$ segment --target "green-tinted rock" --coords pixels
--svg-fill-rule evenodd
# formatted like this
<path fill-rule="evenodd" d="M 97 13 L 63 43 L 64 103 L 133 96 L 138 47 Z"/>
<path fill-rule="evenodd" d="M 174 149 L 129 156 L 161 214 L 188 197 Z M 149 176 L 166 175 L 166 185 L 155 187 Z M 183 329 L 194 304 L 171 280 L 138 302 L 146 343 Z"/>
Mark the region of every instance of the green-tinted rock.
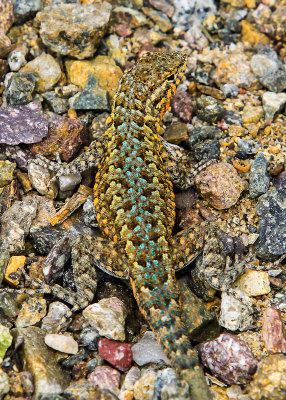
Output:
<path fill-rule="evenodd" d="M 0 325 L 0 359 L 3 359 L 7 350 L 10 346 L 12 343 L 12 337 L 10 333 L 8 328 L 2 325 Z"/>
<path fill-rule="evenodd" d="M 16 164 L 9 161 L 0 161 L 0 187 L 2 187 L 8 184 L 13 180 L 13 176 L 15 168 L 16 168 Z"/>
<path fill-rule="evenodd" d="M 99 86 L 95 77 L 90 74 L 88 78 L 87 82 L 80 96 L 74 101 L 73 106 L 76 110 L 87 110 L 106 111 L 110 111 L 110 108 L 107 91 L 103 89 Z"/>

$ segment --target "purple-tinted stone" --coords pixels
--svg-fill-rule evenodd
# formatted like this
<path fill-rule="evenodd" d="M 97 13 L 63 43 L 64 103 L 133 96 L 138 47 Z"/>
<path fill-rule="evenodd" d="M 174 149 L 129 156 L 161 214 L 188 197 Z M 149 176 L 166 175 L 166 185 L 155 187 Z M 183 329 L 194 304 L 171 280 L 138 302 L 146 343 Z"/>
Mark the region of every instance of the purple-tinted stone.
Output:
<path fill-rule="evenodd" d="M 280 311 L 275 307 L 269 307 L 263 312 L 262 329 L 262 336 L 268 353 L 286 353 L 286 336 L 283 322 Z"/>
<path fill-rule="evenodd" d="M 172 101 L 172 109 L 173 113 L 179 117 L 179 118 L 185 122 L 190 122 L 192 118 L 193 108 L 192 103 L 192 99 L 188 93 L 186 92 L 177 92 Z"/>
<path fill-rule="evenodd" d="M 236 336 L 231 334 L 221 334 L 218 338 L 203 345 L 201 349 L 201 356 L 203 364 L 210 369 L 212 374 L 220 379 L 229 385 L 238 384 L 245 384 L 256 370 L 257 361 L 247 343 Z"/>
<path fill-rule="evenodd" d="M 0 107 L 0 143 L 12 145 L 16 145 L 20 143 L 35 143 L 41 141 L 48 133 L 48 122 L 42 114 L 40 105 L 36 103 L 29 103 L 28 105 L 9 107 Z"/>
<path fill-rule="evenodd" d="M 120 380 L 120 376 L 121 376 L 120 372 L 108 366 L 97 366 L 94 370 L 94 371 L 90 373 L 88 377 L 88 381 L 92 383 L 94 386 L 98 386 L 103 389 L 107 389 L 118 388 L 119 386 Z"/>

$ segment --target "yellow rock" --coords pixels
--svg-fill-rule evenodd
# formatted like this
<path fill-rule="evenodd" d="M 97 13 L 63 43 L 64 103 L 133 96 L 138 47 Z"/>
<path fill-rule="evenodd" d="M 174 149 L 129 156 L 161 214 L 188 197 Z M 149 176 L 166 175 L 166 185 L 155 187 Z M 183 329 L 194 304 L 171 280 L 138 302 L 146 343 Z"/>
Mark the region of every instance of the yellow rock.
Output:
<path fill-rule="evenodd" d="M 269 276 L 267 272 L 263 271 L 249 270 L 244 274 L 234 283 L 233 288 L 237 288 L 241 290 L 249 296 L 255 296 L 264 295 L 269 293 L 271 289 L 270 288 Z"/>
<path fill-rule="evenodd" d="M 263 44 L 265 45 L 270 43 L 270 39 L 264 34 L 259 32 L 252 24 L 245 20 L 243 20 L 241 24 L 242 24 L 242 40 L 243 42 L 247 42 L 252 45 Z"/>
<path fill-rule="evenodd" d="M 120 79 L 122 75 L 122 70 L 117 66 L 112 58 L 107 56 L 98 56 L 92 60 L 76 61 L 78 60 L 69 60 L 65 63 L 69 82 L 84 88 L 89 74 L 93 74 L 97 80 L 100 87 L 108 91 L 111 98 L 113 97 L 117 89 L 118 84 Z"/>
<path fill-rule="evenodd" d="M 247 8 L 255 8 L 256 6 L 256 1 L 254 0 L 245 0 L 245 4 Z"/>
<path fill-rule="evenodd" d="M 15 287 L 18 286 L 21 274 L 21 271 L 19 274 L 18 269 L 23 267 L 25 263 L 26 257 L 24 256 L 12 256 L 9 261 L 8 265 L 5 272 L 5 281 L 9 283 Z"/>
<path fill-rule="evenodd" d="M 242 119 L 243 125 L 253 123 L 258 123 L 264 116 L 263 108 L 260 106 L 250 107 L 252 106 L 245 106 L 245 107 L 243 110 Z"/>

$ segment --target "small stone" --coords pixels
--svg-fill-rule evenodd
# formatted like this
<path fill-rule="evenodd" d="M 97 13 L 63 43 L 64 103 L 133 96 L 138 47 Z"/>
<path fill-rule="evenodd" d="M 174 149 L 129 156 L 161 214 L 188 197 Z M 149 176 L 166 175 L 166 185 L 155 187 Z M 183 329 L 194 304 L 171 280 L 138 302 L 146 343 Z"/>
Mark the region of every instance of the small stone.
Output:
<path fill-rule="evenodd" d="M 256 243 L 256 255 L 264 260 L 273 260 L 286 253 L 286 207 L 285 202 L 286 190 L 284 188 L 276 190 L 268 190 L 266 194 L 262 195 L 259 200 L 258 204 L 256 208 L 256 213 L 259 218 L 259 237 Z"/>
<path fill-rule="evenodd" d="M 264 92 L 262 96 L 264 113 L 265 115 L 265 119 L 272 121 L 274 117 L 274 115 L 282 109 L 286 103 L 286 93 L 285 93 Z"/>
<path fill-rule="evenodd" d="M 88 381 L 84 379 L 80 379 L 79 381 L 72 381 L 68 387 L 63 393 L 64 399 L 75 400 L 116 400 L 115 394 L 110 391 L 105 390 L 95 386 Z"/>
<path fill-rule="evenodd" d="M 2 292 L 1 294 L 0 292 L 0 307 L 1 313 L 5 314 L 6 315 L 11 319 L 15 318 L 17 316 L 19 309 L 18 311 L 18 306 L 14 295 L 15 294 Z"/>
<path fill-rule="evenodd" d="M 257 123 L 262 119 L 264 115 L 263 113 L 263 109 L 261 106 L 253 107 L 247 105 L 247 106 L 244 107 L 242 117 L 242 121 L 244 125 L 247 124 L 253 123 L 253 124 Z"/>
<path fill-rule="evenodd" d="M 123 383 L 122 387 L 123 391 L 124 389 L 128 390 L 133 391 L 135 382 L 140 378 L 141 373 L 139 368 L 135 367 L 131 367 L 129 371 L 126 374 Z"/>
<path fill-rule="evenodd" d="M 41 194 L 47 196 L 47 197 L 52 199 L 56 197 L 58 192 L 57 183 L 55 182 L 51 182 L 52 176 L 48 169 L 45 168 L 39 165 L 32 162 L 30 162 L 28 167 L 28 171 L 29 179 L 33 187 L 34 188 Z"/>
<path fill-rule="evenodd" d="M 253 321 L 253 306 L 250 298 L 243 292 L 237 289 L 232 289 L 227 292 L 223 292 L 221 298 L 221 307 L 219 321 L 220 325 L 232 331 L 237 331 L 235 330 L 243 331 L 248 329 L 252 327 Z"/>
<path fill-rule="evenodd" d="M 175 200 L 176 208 L 179 209 L 191 208 L 195 203 L 195 194 L 193 189 L 192 188 L 176 193 L 175 196 Z"/>
<path fill-rule="evenodd" d="M 180 122 L 176 122 L 172 124 L 166 129 L 166 130 L 164 134 L 164 139 L 171 143 L 176 144 L 180 143 L 183 139 L 184 140 L 188 139 L 187 126 L 187 124 Z"/>
<path fill-rule="evenodd" d="M 35 19 L 36 23 L 40 24 L 40 34 L 44 44 L 51 50 L 62 55 L 68 55 L 80 59 L 84 59 L 93 56 L 99 44 L 100 40 L 105 33 L 108 27 L 111 11 L 111 5 L 105 2 L 94 4 L 63 4 L 46 7 L 38 13 Z"/>
<path fill-rule="evenodd" d="M 241 151 L 245 152 L 248 155 L 253 155 L 257 153 L 258 152 L 259 144 L 257 141 L 250 139 L 246 140 L 240 139 L 242 138 L 237 138 L 237 143 Z"/>
<path fill-rule="evenodd" d="M 140 367 L 149 363 L 159 363 L 163 362 L 168 365 L 170 365 L 169 362 L 155 336 L 152 331 L 146 331 L 143 336 L 136 344 L 132 346 L 133 359 Z"/>
<path fill-rule="evenodd" d="M 29 72 L 22 72 L 20 71 L 16 73 L 11 73 L 10 79 L 7 82 L 5 93 L 6 101 L 7 99 L 7 104 L 13 106 L 17 106 L 24 105 L 29 103 L 33 100 L 33 96 L 36 85 L 39 76 L 35 73 Z"/>
<path fill-rule="evenodd" d="M 221 90 L 227 98 L 228 97 L 237 97 L 239 93 L 239 89 L 236 85 L 232 84 L 225 84 L 221 86 Z"/>
<path fill-rule="evenodd" d="M 15 21 L 18 25 L 28 20 L 33 18 L 38 11 L 41 10 L 42 6 L 42 0 L 13 0 L 13 7 L 14 11 Z"/>
<path fill-rule="evenodd" d="M 174 10 L 174 6 L 170 4 L 167 0 L 149 0 L 150 5 L 151 5 L 155 8 L 162 11 L 164 13 L 169 17 L 172 17 L 173 14 L 175 9 Z"/>
<path fill-rule="evenodd" d="M 192 118 L 193 111 L 192 100 L 190 96 L 187 92 L 177 92 L 173 98 L 172 101 L 172 109 L 173 113 L 179 117 L 182 121 L 186 122 L 190 122 Z"/>
<path fill-rule="evenodd" d="M 70 311 L 69 307 L 65 305 L 65 304 L 58 301 L 54 301 L 56 302 L 52 302 L 49 306 L 49 310 L 46 316 L 42 319 L 42 323 L 41 328 L 46 331 L 50 333 L 55 333 L 62 329 L 62 324 L 67 325 L 68 321 L 65 320 L 68 315 Z"/>
<path fill-rule="evenodd" d="M 68 100 L 59 96 L 53 91 L 48 91 L 42 94 L 43 97 L 50 106 L 53 111 L 58 114 L 62 114 L 68 111 L 69 106 L 68 101 Z"/>
<path fill-rule="evenodd" d="M 19 328 L 31 326 L 36 324 L 45 316 L 47 311 L 46 306 L 46 300 L 42 298 L 34 297 L 30 297 L 25 301 L 24 301 L 16 319 L 16 326 Z"/>
<path fill-rule="evenodd" d="M 165 33 L 166 32 L 170 31 L 173 27 L 173 26 L 169 18 L 163 13 L 159 11 L 155 11 L 154 9 L 145 7 L 144 6 L 143 10 L 146 15 L 152 20 L 161 31 Z"/>
<path fill-rule="evenodd" d="M 0 370 L 0 395 L 3 396 L 9 392 L 10 388 L 9 382 L 9 378 L 7 374 L 1 369 Z"/>
<path fill-rule="evenodd" d="M 110 298 L 103 299 L 96 303 L 92 304 L 85 308 L 82 313 L 92 327 L 95 327 L 98 331 L 100 335 L 105 336 L 111 339 L 125 341 L 125 330 L 124 326 L 126 315 L 122 301 L 115 297 Z"/>
<path fill-rule="evenodd" d="M 169 399 L 184 400 L 189 397 L 189 391 L 186 386 L 182 388 L 174 370 L 174 369 L 170 368 L 166 368 L 158 372 L 155 382 L 155 389 L 156 397 L 165 398 Z"/>
<path fill-rule="evenodd" d="M 284 65 L 278 57 L 275 51 L 267 47 L 257 54 L 252 56 L 251 63 L 251 68 L 262 84 L 264 86 L 271 92 L 281 93 L 286 87 L 286 70 Z"/>
<path fill-rule="evenodd" d="M 12 330 L 14 341 L 21 338 L 22 344 L 22 351 L 20 354 L 21 360 L 32 375 L 34 379 L 35 390 L 32 396 L 39 399 L 43 395 L 53 393 L 55 394 L 62 393 L 69 383 L 69 373 L 63 370 L 58 363 L 58 354 L 53 350 L 46 346 L 44 339 L 45 334 L 39 327 L 29 327 L 25 328 L 16 328 Z"/>
<path fill-rule="evenodd" d="M 19 71 L 21 67 L 22 67 L 27 63 L 24 52 L 17 50 L 10 52 L 8 59 L 9 66 L 12 72 L 13 71 Z"/>
<path fill-rule="evenodd" d="M 221 162 L 210 166 L 196 176 L 195 181 L 198 189 L 203 197 L 215 208 L 220 210 L 229 208 L 237 202 L 241 194 L 244 189 L 244 185 L 241 179 L 232 165 Z"/>
<path fill-rule="evenodd" d="M 268 353 L 286 353 L 286 336 L 283 322 L 280 311 L 274 307 L 269 307 L 263 312 L 262 329 L 262 336 Z"/>
<path fill-rule="evenodd" d="M 13 2 L 10 0 L 2 0 L 0 4 L 0 21 L 1 31 L 3 31 L 5 33 L 9 30 L 12 25 L 14 21 L 13 6 Z"/>
<path fill-rule="evenodd" d="M 147 25 L 148 23 L 147 19 L 146 18 L 142 12 L 133 8 L 128 7 L 118 6 L 113 9 L 113 15 L 116 21 L 116 22 L 129 24 L 130 28 L 136 28 L 140 26 Z"/>
<path fill-rule="evenodd" d="M 215 340 L 204 344 L 201 349 L 201 356 L 203 364 L 210 369 L 212 374 L 229 385 L 236 384 L 244 384 L 249 380 L 256 369 L 257 361 L 246 342 L 231 334 L 223 333 Z"/>
<path fill-rule="evenodd" d="M 153 400 L 155 397 L 155 382 L 157 375 L 155 371 L 151 370 L 147 370 L 145 371 L 144 371 L 141 377 L 135 382 L 134 387 L 134 398 L 137 400 Z"/>
<path fill-rule="evenodd" d="M 220 146 L 219 142 L 220 134 L 220 129 L 214 126 L 205 125 L 195 129 L 191 131 L 188 139 L 183 143 L 189 148 L 190 148 L 197 162 L 204 160 L 218 159 L 220 155 Z"/>
<path fill-rule="evenodd" d="M 26 256 L 12 256 L 9 261 L 9 263 L 6 269 L 5 274 L 5 280 L 11 285 L 15 287 L 19 285 L 20 280 L 20 276 L 23 274 L 17 270 L 20 268 L 23 268 L 26 260 Z"/>
<path fill-rule="evenodd" d="M 286 390 L 286 356 L 282 354 L 275 355 L 271 355 L 262 359 L 259 363 L 257 371 L 254 376 L 253 379 L 247 389 L 247 392 L 251 398 L 251 400 L 281 400 L 285 398 Z"/>
<path fill-rule="evenodd" d="M 269 186 L 270 179 L 267 173 L 267 161 L 264 156 L 263 153 L 259 153 L 258 155 L 252 163 L 249 175 L 249 194 L 250 198 L 255 198 L 266 192 Z"/>
<path fill-rule="evenodd" d="M 62 278 L 64 266 L 65 266 L 71 255 L 71 245 L 69 237 L 65 237 L 57 242 L 53 247 L 43 262 L 42 267 L 43 274 L 45 278 L 45 282 L 49 284 L 55 284 L 58 280 Z"/>
<path fill-rule="evenodd" d="M 14 177 L 14 173 L 16 166 L 16 164 L 9 161 L 1 161 L 0 159 L 0 187 L 2 187 L 9 184 L 13 179 Z"/>
<path fill-rule="evenodd" d="M 97 366 L 94 370 L 94 371 L 89 374 L 87 380 L 95 386 L 99 386 L 101 389 L 105 389 L 112 390 L 119 388 L 120 379 L 121 375 L 120 372 L 108 366 Z"/>
<path fill-rule="evenodd" d="M 202 96 L 196 100 L 196 113 L 198 117 L 199 118 L 203 121 L 205 121 L 209 123 L 215 123 L 219 121 L 223 118 L 224 114 L 224 109 L 221 104 L 221 102 L 214 98 L 210 96 Z"/>
<path fill-rule="evenodd" d="M 27 105 L 15 107 L 0 107 L 0 143 L 14 145 L 21 143 L 33 143 L 41 141 L 48 133 L 48 122 L 43 116 L 37 104 L 35 103 L 31 103 Z"/>
<path fill-rule="evenodd" d="M 12 339 L 13 339 L 9 331 L 9 330 L 10 329 L 5 326 L 0 324 L 0 359 L 2 363 L 4 357 L 7 350 L 11 345 L 12 343 Z"/>
<path fill-rule="evenodd" d="M 270 43 L 270 39 L 264 34 L 258 31 L 251 23 L 244 19 L 241 23 L 242 29 L 241 35 L 242 34 L 241 40 L 250 44 L 255 46 L 259 44 L 261 44 L 266 45 Z"/>
<path fill-rule="evenodd" d="M 47 334 L 44 339 L 47 346 L 48 346 L 58 351 L 70 354 L 76 354 L 78 351 L 78 343 L 74 340 L 72 336 L 65 335 L 59 334 Z"/>
<path fill-rule="evenodd" d="M 270 287 L 269 276 L 267 272 L 261 271 L 249 270 L 244 274 L 234 283 L 233 288 L 235 289 L 239 289 L 249 296 L 257 296 L 264 295 L 270 293 Z"/>
<path fill-rule="evenodd" d="M 112 365 L 119 370 L 124 372 L 130 369 L 132 362 L 133 358 L 132 354 L 131 345 L 127 343 L 124 343 L 104 338 L 101 338 L 98 343 L 98 351 L 100 356 L 107 361 Z"/>
<path fill-rule="evenodd" d="M 89 74 L 87 82 L 82 93 L 73 101 L 72 105 L 74 109 L 79 110 L 85 110 L 106 111 L 110 111 L 110 107 L 109 102 L 108 95 L 107 91 L 103 89 L 99 86 L 95 77 L 91 74 Z"/>
<path fill-rule="evenodd" d="M 96 217 L 96 213 L 94 205 L 93 198 L 90 196 L 89 196 L 86 201 L 83 205 L 83 215 L 84 223 L 88 226 L 92 228 L 97 228 L 98 226 L 98 222 Z"/>

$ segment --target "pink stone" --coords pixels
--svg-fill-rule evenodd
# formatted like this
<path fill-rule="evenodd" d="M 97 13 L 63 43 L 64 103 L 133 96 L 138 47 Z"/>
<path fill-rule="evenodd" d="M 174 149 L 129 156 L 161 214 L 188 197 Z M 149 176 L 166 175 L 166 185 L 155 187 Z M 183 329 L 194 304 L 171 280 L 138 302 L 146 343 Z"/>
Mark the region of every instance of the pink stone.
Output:
<path fill-rule="evenodd" d="M 279 310 L 274 307 L 269 307 L 264 311 L 262 323 L 262 334 L 266 349 L 267 349 L 268 353 L 286 353 L 286 341 L 285 332 L 281 315 Z"/>
<path fill-rule="evenodd" d="M 193 111 L 192 100 L 191 96 L 186 92 L 177 92 L 174 97 L 172 101 L 172 109 L 173 113 L 179 117 L 179 118 L 185 122 L 190 122 L 192 118 Z"/>
<path fill-rule="evenodd" d="M 98 386 L 102 389 L 110 389 L 113 387 L 119 388 L 120 379 L 121 375 L 120 372 L 108 366 L 97 366 L 88 376 L 88 381 L 92 383 L 93 385 Z"/>
<path fill-rule="evenodd" d="M 132 363 L 133 357 L 131 348 L 130 344 L 112 340 L 105 338 L 101 338 L 98 343 L 98 350 L 101 357 L 107 361 L 116 368 L 124 372 L 130 369 Z"/>

